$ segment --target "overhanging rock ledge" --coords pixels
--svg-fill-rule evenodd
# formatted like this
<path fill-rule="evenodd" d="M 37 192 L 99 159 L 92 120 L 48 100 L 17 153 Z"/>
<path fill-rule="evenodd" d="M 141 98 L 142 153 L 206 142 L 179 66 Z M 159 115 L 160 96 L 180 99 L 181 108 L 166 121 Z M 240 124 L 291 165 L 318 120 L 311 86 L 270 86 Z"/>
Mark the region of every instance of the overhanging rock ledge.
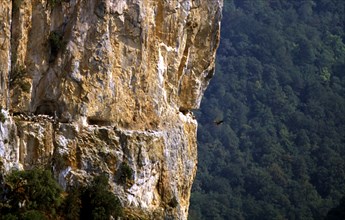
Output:
<path fill-rule="evenodd" d="M 141 219 L 187 219 L 191 187 L 196 173 L 197 155 L 196 135 L 197 123 L 190 110 L 198 108 L 204 92 L 214 72 L 216 50 L 218 46 L 222 1 L 214 0 L 154 0 L 70 0 L 64 1 L 28 0 L 14 1 L 0 0 L 0 92 L 1 116 L 6 119 L 0 123 L 0 160 L 1 170 L 6 172 L 14 168 L 30 169 L 36 166 L 50 166 L 56 178 L 64 188 L 82 181 L 86 183 L 97 173 L 107 173 L 110 178 L 114 193 L 119 196 L 128 218 Z M 121 173 L 124 166 L 133 172 L 123 180 Z"/>

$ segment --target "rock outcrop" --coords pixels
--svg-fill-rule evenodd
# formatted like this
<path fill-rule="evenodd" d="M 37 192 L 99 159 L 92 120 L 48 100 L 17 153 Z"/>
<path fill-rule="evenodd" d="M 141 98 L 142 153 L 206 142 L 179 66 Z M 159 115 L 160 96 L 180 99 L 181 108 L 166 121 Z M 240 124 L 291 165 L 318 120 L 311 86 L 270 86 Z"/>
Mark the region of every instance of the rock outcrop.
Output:
<path fill-rule="evenodd" d="M 136 219 L 187 219 L 190 192 L 196 171 L 197 157 L 196 135 L 197 123 L 190 110 L 198 108 L 205 89 L 214 73 L 215 53 L 218 46 L 222 1 L 218 0 L 153 1 L 103 0 L 16 0 L 10 1 L 0 0 L 0 103 L 2 107 L 0 127 L 0 159 L 2 170 L 7 171 L 13 168 L 24 169 L 45 165 L 51 166 L 55 176 L 63 187 L 80 182 L 87 183 L 96 173 L 107 173 L 111 180 L 114 191 L 124 205 L 127 216 Z"/>

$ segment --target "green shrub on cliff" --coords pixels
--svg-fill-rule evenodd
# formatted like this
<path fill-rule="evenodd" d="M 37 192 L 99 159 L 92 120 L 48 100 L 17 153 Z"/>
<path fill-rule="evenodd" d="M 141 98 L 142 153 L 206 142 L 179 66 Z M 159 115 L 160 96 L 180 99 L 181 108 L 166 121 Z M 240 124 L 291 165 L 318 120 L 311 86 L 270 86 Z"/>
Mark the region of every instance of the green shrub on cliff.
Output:
<path fill-rule="evenodd" d="M 0 191 L 0 212 L 3 219 L 12 218 L 11 216 L 15 216 L 20 219 L 33 219 L 33 215 L 37 219 L 42 219 L 54 217 L 63 200 L 62 194 L 62 190 L 54 179 L 49 171 L 41 169 L 34 169 L 36 170 L 20 171 L 13 171 L 8 175 L 5 178 Z"/>
<path fill-rule="evenodd" d="M 13 171 L 5 177 L 0 176 L 0 220 L 9 220 L 24 219 L 33 220 L 56 219 L 65 219 L 69 220 L 86 219 L 96 220 L 101 219 L 109 219 L 111 215 L 114 218 L 122 216 L 122 208 L 119 200 L 111 191 L 108 179 L 105 175 L 96 176 L 88 186 L 82 187 L 74 187 L 65 193 L 54 179 L 49 171 L 41 169 L 34 169 L 26 171 Z"/>
<path fill-rule="evenodd" d="M 14 65 L 10 73 L 9 78 L 9 86 L 12 90 L 14 87 L 14 85 L 19 84 L 21 84 L 23 79 L 24 79 L 26 74 L 26 70 L 24 66 L 18 65 Z"/>
<path fill-rule="evenodd" d="M 110 193 L 111 188 L 108 182 L 108 178 L 104 175 L 100 175 L 95 177 L 91 184 L 86 188 L 82 190 L 81 197 L 81 206 L 80 215 L 81 219 L 86 219 L 91 217 L 91 219 L 96 220 L 109 219 L 112 215 L 114 218 L 122 216 L 122 209 L 121 204 L 118 198 L 112 193 Z"/>
<path fill-rule="evenodd" d="M 52 31 L 49 36 L 49 39 L 48 39 L 50 46 L 50 57 L 49 62 L 53 62 L 56 58 L 59 52 L 65 48 L 66 44 L 66 43 L 63 39 L 63 33 L 58 31 Z"/>
<path fill-rule="evenodd" d="M 133 181 L 133 171 L 131 167 L 130 167 L 128 163 L 124 162 L 123 162 L 120 167 L 120 173 L 119 182 L 127 186 L 131 186 Z"/>
<path fill-rule="evenodd" d="M 51 9 L 55 9 L 53 8 L 58 4 L 62 2 L 62 0 L 50 0 L 48 1 L 51 8 Z"/>
<path fill-rule="evenodd" d="M 108 182 L 108 178 L 104 175 L 100 175 L 95 177 L 89 186 L 85 187 L 74 187 L 70 189 L 65 201 L 63 212 L 65 213 L 65 218 L 70 220 L 79 219 L 89 219 L 96 220 L 109 219 L 111 215 L 114 218 L 122 216 L 122 209 L 121 204 L 119 200 L 114 194 L 110 192 L 111 188 Z"/>

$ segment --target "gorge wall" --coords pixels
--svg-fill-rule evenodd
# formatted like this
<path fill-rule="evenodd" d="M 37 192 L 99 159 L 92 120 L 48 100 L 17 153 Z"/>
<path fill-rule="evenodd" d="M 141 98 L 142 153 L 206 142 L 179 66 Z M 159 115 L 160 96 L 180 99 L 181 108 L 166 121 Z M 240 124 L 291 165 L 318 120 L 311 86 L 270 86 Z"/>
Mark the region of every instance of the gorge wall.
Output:
<path fill-rule="evenodd" d="M 214 73 L 215 55 L 218 46 L 222 1 L 218 0 L 156 0 L 152 1 L 140 0 L 0 0 L 0 103 L 2 108 L 0 116 L 0 165 L 3 173 L 13 169 L 28 169 L 38 166 L 49 166 L 63 188 L 78 183 L 87 183 L 94 174 L 105 173 L 110 177 L 114 193 L 121 199 L 127 217 L 137 219 L 187 219 L 191 187 L 196 173 L 197 155 L 196 135 L 197 123 L 190 110 L 198 108 L 205 89 Z"/>

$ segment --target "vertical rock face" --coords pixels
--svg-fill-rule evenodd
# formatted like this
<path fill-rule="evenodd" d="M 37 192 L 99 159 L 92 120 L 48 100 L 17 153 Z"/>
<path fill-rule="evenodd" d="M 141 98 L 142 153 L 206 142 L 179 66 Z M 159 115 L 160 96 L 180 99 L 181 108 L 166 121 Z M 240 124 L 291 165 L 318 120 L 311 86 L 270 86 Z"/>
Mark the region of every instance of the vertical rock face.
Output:
<path fill-rule="evenodd" d="M 11 2 L 1 0 L 0 15 L 0 71 L 0 105 L 3 107 L 7 107 L 8 95 L 8 76 L 11 66 L 10 42 L 11 36 L 11 14 L 12 6 Z"/>
<path fill-rule="evenodd" d="M 121 200 L 129 217 L 149 219 L 187 219 L 190 191 L 195 176 L 197 159 L 196 140 L 196 122 L 189 110 L 198 108 L 204 91 L 214 72 L 215 53 L 218 46 L 222 2 L 217 0 L 154 1 L 124 0 L 72 0 L 68 1 L 22 0 L 8 1 L 0 0 L 0 27 L 5 31 L 0 32 L 0 105 L 10 111 L 1 110 L 6 120 L 0 123 L 0 156 L 3 169 L 8 170 L 15 166 L 26 169 L 39 165 L 51 165 L 56 177 L 62 186 L 66 187 L 77 182 L 85 182 L 98 173 L 107 173 L 112 181 L 114 192 Z"/>

